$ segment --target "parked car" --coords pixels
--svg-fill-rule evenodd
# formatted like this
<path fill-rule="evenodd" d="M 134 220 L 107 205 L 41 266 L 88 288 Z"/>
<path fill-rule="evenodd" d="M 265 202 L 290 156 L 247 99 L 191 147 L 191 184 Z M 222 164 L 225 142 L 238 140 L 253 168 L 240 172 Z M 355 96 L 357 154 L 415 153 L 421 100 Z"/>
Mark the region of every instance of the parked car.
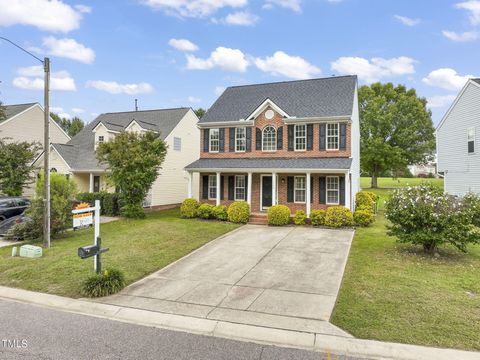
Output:
<path fill-rule="evenodd" d="M 26 199 L 18 197 L 0 197 L 0 223 L 12 217 L 20 215 L 30 206 L 30 201 Z"/>
<path fill-rule="evenodd" d="M 1 222 L 0 223 L 0 236 L 5 236 L 8 232 L 10 228 L 17 224 L 25 222 L 30 220 L 30 218 L 25 215 L 25 213 L 20 214 L 22 215 L 17 215 L 9 218 Z M 22 239 L 18 239 L 16 240 L 20 240 Z"/>

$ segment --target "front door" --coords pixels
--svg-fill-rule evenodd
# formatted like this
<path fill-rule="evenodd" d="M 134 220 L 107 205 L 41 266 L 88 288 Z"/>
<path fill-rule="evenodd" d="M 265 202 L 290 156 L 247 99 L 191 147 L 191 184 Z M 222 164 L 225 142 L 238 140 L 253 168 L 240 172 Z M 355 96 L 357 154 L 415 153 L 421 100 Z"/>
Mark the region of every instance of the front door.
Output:
<path fill-rule="evenodd" d="M 262 209 L 265 209 L 272 206 L 272 176 L 262 176 Z"/>
<path fill-rule="evenodd" d="M 93 192 L 99 192 L 100 190 L 100 176 L 94 176 L 93 181 Z"/>

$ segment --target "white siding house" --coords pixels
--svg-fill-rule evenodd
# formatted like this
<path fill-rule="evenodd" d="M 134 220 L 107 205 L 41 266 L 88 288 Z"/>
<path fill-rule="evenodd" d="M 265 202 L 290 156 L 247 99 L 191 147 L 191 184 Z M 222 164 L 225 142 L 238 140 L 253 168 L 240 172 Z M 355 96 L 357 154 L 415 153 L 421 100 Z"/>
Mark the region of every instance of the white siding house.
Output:
<path fill-rule="evenodd" d="M 437 142 L 438 172 L 444 175 L 445 181 L 445 191 L 454 195 L 458 195 L 462 196 L 468 192 L 480 193 L 480 79 L 471 79 L 466 84 L 442 120 L 437 128 Z"/>

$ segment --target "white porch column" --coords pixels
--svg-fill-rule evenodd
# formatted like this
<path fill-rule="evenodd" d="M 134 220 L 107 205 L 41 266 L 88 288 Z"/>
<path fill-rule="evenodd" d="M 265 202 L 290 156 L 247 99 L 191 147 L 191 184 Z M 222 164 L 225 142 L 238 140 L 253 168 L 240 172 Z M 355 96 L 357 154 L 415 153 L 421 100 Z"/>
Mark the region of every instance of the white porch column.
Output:
<path fill-rule="evenodd" d="M 247 188 L 247 202 L 251 207 L 252 189 L 252 173 L 250 172 L 248 173 Z"/>
<path fill-rule="evenodd" d="M 351 188 L 350 179 L 350 173 L 347 171 L 345 175 L 345 207 L 353 211 L 352 202 Z"/>
<path fill-rule="evenodd" d="M 192 198 L 193 196 L 193 185 L 192 172 L 188 171 L 188 198 Z"/>
<path fill-rule="evenodd" d="M 272 206 L 276 205 L 277 201 L 276 196 L 277 193 L 276 188 L 277 184 L 276 183 L 276 173 L 272 173 Z"/>
<path fill-rule="evenodd" d="M 221 183 L 220 185 L 221 180 L 221 176 L 220 172 L 217 172 L 216 175 L 216 204 L 217 206 L 220 205 L 221 193 L 220 195 L 221 189 Z"/>
<path fill-rule="evenodd" d="M 89 192 L 91 192 L 92 193 L 94 189 L 94 177 L 93 173 L 90 173 L 89 176 Z"/>
<path fill-rule="evenodd" d="M 306 173 L 306 215 L 309 219 L 310 216 L 311 208 L 311 173 Z"/>

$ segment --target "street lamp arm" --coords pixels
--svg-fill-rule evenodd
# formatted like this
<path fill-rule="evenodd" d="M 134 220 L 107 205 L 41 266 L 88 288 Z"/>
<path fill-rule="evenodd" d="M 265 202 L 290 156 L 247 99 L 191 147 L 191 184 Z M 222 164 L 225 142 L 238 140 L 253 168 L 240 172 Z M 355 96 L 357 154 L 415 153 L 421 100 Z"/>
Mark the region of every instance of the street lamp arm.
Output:
<path fill-rule="evenodd" d="M 36 56 L 27 50 L 10 40 L 4 37 L 1 37 L 0 35 L 0 39 L 1 39 L 8 42 L 19 49 L 31 56 L 35 58 L 37 60 L 43 64 L 44 64 L 44 60 L 41 59 Z"/>

